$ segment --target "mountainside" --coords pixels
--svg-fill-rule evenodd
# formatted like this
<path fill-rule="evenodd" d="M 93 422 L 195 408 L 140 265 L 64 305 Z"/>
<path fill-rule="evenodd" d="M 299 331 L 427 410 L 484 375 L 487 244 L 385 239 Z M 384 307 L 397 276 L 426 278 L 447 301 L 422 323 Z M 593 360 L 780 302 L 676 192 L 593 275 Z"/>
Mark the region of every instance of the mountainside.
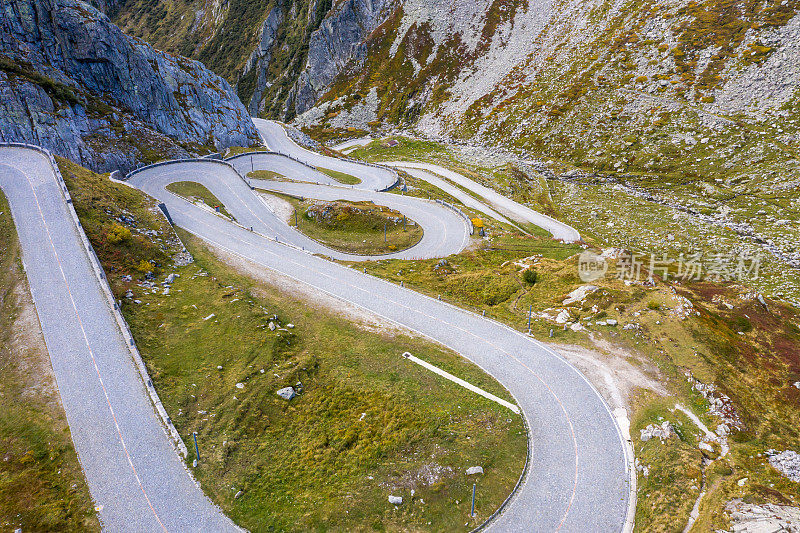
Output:
<path fill-rule="evenodd" d="M 168 55 L 125 35 L 95 8 L 76 0 L 1 0 L 3 15 L 0 30 L 0 140 L 29 142 L 47 147 L 57 153 L 98 170 L 126 169 L 165 157 L 176 157 L 255 143 L 259 138 L 251 119 L 227 82 L 209 71 L 198 62 Z"/>
<path fill-rule="evenodd" d="M 311 108 L 346 65 L 365 60 L 366 41 L 370 34 L 392 14 L 399 3 L 395 0 L 272 0 L 262 3 L 251 0 L 178 0 L 168 3 L 154 3 L 143 0 L 122 0 L 105 6 L 112 19 L 127 33 L 142 38 L 159 48 L 197 59 L 235 85 L 241 100 L 247 104 L 251 114 L 289 119 Z"/>
<path fill-rule="evenodd" d="M 778 183 L 789 186 L 797 181 L 798 113 L 800 109 L 800 0 L 708 0 L 638 1 L 564 0 L 360 0 L 332 1 L 274 0 L 262 6 L 248 0 L 185 0 L 153 7 L 141 0 L 128 0 L 113 8 L 114 18 L 128 30 L 163 47 L 191 55 L 231 81 L 252 114 L 289 120 L 309 111 L 297 123 L 334 131 L 347 127 L 370 129 L 382 124 L 414 128 L 419 132 L 517 149 L 541 157 L 555 158 L 594 170 L 672 174 L 690 178 L 775 171 L 779 164 Z M 182 29 L 173 33 L 174 19 Z"/>

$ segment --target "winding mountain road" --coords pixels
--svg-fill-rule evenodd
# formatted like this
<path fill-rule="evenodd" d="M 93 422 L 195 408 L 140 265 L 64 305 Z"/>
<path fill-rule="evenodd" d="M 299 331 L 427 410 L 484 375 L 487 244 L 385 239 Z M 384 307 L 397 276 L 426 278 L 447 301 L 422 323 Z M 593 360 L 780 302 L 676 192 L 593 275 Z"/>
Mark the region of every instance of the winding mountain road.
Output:
<path fill-rule="evenodd" d="M 310 196 L 335 188 L 331 195 L 375 194 L 394 177 L 391 170 L 329 158 L 297 147 L 277 124 L 257 124 L 269 147 L 294 157 L 294 164 L 275 154 L 238 162 L 179 161 L 148 167 L 130 174 L 127 181 L 165 203 L 175 224 L 218 248 L 362 308 L 449 347 L 483 368 L 511 391 L 529 427 L 530 462 L 521 485 L 511 502 L 489 527 L 498 532 L 563 531 L 621 531 L 631 525 L 631 459 L 625 441 L 607 405 L 583 375 L 552 350 L 533 339 L 502 324 L 325 259 L 315 253 L 331 256 L 330 250 L 316 248 L 277 217 L 233 167 L 259 164 L 306 183 L 274 181 L 257 185 Z M 51 171 L 26 150 L 4 149 L 0 154 L 3 171 L 0 186 L 9 190 L 21 242 L 43 327 L 55 340 L 47 340 L 72 432 L 94 497 L 104 507 L 100 514 L 109 530 L 223 531 L 235 527 L 209 503 L 191 481 L 149 406 L 144 386 L 129 369 L 131 356 L 113 333 L 119 327 L 103 317 L 112 312 L 98 300 L 99 286 L 75 238 L 60 235 L 62 254 L 40 256 L 48 230 L 39 222 L 34 200 L 26 190 L 25 179 L 53 183 L 40 191 L 52 213 L 40 217 L 58 216 L 52 223 L 65 233 L 81 231 L 63 215 L 68 209 Z M 234 223 L 166 191 L 168 183 L 187 180 L 201 183 L 215 194 L 239 223 Z M 426 218 L 432 215 L 421 211 L 415 216 L 430 236 L 425 248 L 414 252 L 433 256 L 464 248 Z M 354 188 L 330 187 L 307 164 L 357 175 L 363 182 Z M 57 343 L 66 322 L 73 329 L 86 322 L 102 346 L 93 351 L 91 340 L 82 345 L 75 331 L 59 342 L 71 344 L 66 362 Z M 66 257 L 70 259 L 76 283 L 60 283 L 53 270 Z M 424 202 L 396 205 L 402 211 L 440 206 Z M 444 208 L 440 215 L 446 228 L 457 227 Z M 384 204 L 389 196 L 399 201 L 409 197 L 381 194 L 374 201 Z M 68 299 L 69 287 L 80 287 L 78 301 Z M 86 376 L 95 376 L 96 384 L 86 384 Z M 21 176 L 10 169 L 21 166 L 25 171 Z M 96 370 L 89 362 L 102 359 Z M 59 309 L 71 301 L 73 309 Z"/>
<path fill-rule="evenodd" d="M 65 198 L 63 183 L 58 178 L 48 156 L 36 149 L 0 145 L 0 187 L 8 198 L 22 250 L 23 262 L 74 444 L 86 476 L 91 494 L 97 505 L 102 526 L 109 531 L 239 531 L 237 527 L 217 509 L 194 483 L 165 432 L 134 363 L 129 349 L 83 243 L 85 237 Z"/>

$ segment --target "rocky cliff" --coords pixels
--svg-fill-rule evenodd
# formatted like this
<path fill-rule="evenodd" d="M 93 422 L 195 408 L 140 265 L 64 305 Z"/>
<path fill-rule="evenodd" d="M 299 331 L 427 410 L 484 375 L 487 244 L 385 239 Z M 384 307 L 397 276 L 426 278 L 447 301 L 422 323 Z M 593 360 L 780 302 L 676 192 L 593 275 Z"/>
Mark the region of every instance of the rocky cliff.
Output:
<path fill-rule="evenodd" d="M 616 1 L 588 0 L 405 0 L 367 42 L 365 58 L 345 67 L 313 111 L 297 119 L 302 124 L 336 131 L 344 115 L 375 116 L 378 123 L 409 127 L 424 134 L 508 147 L 523 155 L 555 159 L 593 170 L 675 176 L 685 179 L 766 180 L 772 185 L 786 187 L 799 182 L 800 108 L 800 0 L 733 1 L 729 0 Z"/>
<path fill-rule="evenodd" d="M 249 145 L 257 142 L 258 136 L 250 117 L 228 83 L 196 62 L 157 51 L 146 44 L 126 36 L 103 14 L 88 4 L 75 0 L 0 0 L 3 13 L 0 31 L 0 140 L 39 144 L 96 170 L 125 169 L 160 158 L 221 149 L 234 145 Z"/>
<path fill-rule="evenodd" d="M 166 5 L 161 3 L 154 6 L 143 0 L 125 0 L 108 9 L 112 17 L 125 31 L 164 49 L 196 58 L 234 84 L 241 99 L 247 103 L 250 114 L 288 119 L 311 108 L 346 66 L 360 64 L 366 58 L 366 40 L 396 9 L 399 0 L 317 0 L 275 0 L 262 4 L 248 0 L 177 0 Z"/>

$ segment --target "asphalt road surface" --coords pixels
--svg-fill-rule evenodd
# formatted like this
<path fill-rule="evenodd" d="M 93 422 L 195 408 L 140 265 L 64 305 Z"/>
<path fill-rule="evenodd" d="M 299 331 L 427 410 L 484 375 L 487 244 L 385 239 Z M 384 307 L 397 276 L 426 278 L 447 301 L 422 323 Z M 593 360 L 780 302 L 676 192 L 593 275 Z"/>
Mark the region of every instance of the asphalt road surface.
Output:
<path fill-rule="evenodd" d="M 165 189 L 168 184 L 179 181 L 194 181 L 202 184 L 214 194 L 241 225 L 263 235 L 271 237 L 282 243 L 291 244 L 304 250 L 341 260 L 357 261 L 394 258 L 415 259 L 442 257 L 461 252 L 469 242 L 468 228 L 464 219 L 453 211 L 436 203 L 416 198 L 377 192 L 371 190 L 321 185 L 313 183 L 264 180 L 244 180 L 232 167 L 213 160 L 179 162 L 147 168 L 133 174 L 127 181 L 166 204 L 171 212 L 174 202 L 192 204 Z M 407 250 L 375 256 L 349 254 L 330 249 L 289 226 L 274 213 L 251 189 L 249 184 L 261 189 L 323 200 L 370 201 L 402 212 L 421 225 L 424 235 L 417 244 Z M 273 160 L 287 166 L 285 157 L 272 154 L 253 153 L 252 158 L 257 168 L 265 169 Z M 298 176 L 292 172 L 283 175 Z M 239 157 L 240 166 L 244 158 Z"/>
<path fill-rule="evenodd" d="M 253 232 L 235 225 L 174 196 L 150 187 L 144 183 L 187 163 L 177 163 L 154 168 L 132 176 L 130 182 L 147 190 L 166 203 L 176 224 L 214 245 L 265 268 L 279 272 L 323 292 L 354 304 L 449 347 L 480 366 L 508 388 L 524 413 L 530 432 L 531 462 L 521 488 L 506 509 L 490 526 L 495 531 L 621 531 L 629 518 L 630 474 L 627 447 L 612 414 L 598 393 L 580 373 L 556 353 L 529 337 L 500 324 L 426 296 L 337 264 L 270 238 L 271 233 Z M 329 168 L 333 166 L 327 157 L 317 154 L 312 160 L 280 131 L 261 128 L 270 149 L 280 148 L 293 157 Z M 196 180 L 217 192 L 235 178 L 218 172 L 202 172 L 187 166 L 187 172 L 196 174 Z M 295 193 L 307 191 L 304 187 L 325 188 L 317 184 L 274 182 L 272 188 Z M 220 198 L 234 217 L 244 219 L 249 215 L 242 202 L 227 203 Z M 367 183 L 374 167 L 364 167 L 365 175 L 356 164 L 347 170 Z M 276 217 L 264 211 L 262 218 Z M 242 197 L 249 192 L 245 186 Z"/>

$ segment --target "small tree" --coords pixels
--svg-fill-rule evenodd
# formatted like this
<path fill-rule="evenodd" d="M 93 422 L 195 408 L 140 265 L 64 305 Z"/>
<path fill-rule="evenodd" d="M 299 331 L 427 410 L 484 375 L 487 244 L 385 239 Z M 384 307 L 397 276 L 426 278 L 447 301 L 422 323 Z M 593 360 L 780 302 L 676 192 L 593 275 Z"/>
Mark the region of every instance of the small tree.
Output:
<path fill-rule="evenodd" d="M 523 281 L 530 285 L 534 285 L 538 279 L 538 275 L 537 271 L 532 268 L 527 268 L 523 273 Z"/>

